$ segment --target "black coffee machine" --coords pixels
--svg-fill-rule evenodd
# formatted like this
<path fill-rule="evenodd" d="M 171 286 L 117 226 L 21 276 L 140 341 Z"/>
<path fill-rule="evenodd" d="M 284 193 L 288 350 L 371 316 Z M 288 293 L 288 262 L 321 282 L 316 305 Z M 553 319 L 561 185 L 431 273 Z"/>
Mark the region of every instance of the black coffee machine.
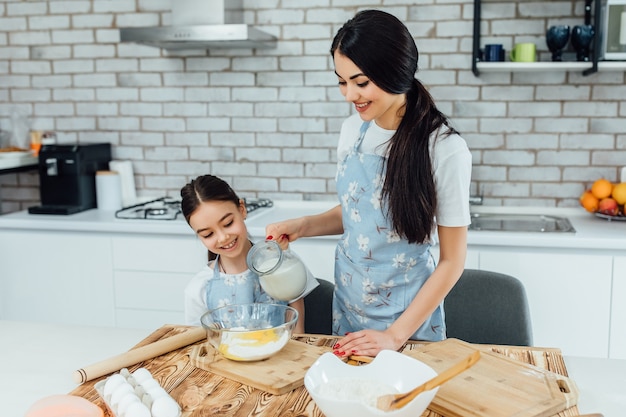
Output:
<path fill-rule="evenodd" d="M 86 143 L 84 144 L 57 144 L 43 145 L 39 153 L 38 162 L 40 185 L 41 206 L 29 207 L 28 212 L 32 214 L 51 214 L 68 215 L 96 207 L 96 198 L 95 177 L 97 170 L 107 170 L 111 157 L 111 143 Z"/>

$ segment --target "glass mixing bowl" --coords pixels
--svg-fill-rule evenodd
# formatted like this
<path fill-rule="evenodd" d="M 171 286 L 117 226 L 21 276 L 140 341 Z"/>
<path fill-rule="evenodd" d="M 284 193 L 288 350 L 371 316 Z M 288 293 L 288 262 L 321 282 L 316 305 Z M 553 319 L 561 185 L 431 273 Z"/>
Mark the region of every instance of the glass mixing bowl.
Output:
<path fill-rule="evenodd" d="M 224 357 L 236 361 L 256 361 L 266 359 L 279 352 L 291 338 L 298 316 L 297 310 L 286 305 L 261 303 L 252 303 L 223 306 L 205 313 L 201 318 L 201 324 L 206 329 L 208 342 Z"/>

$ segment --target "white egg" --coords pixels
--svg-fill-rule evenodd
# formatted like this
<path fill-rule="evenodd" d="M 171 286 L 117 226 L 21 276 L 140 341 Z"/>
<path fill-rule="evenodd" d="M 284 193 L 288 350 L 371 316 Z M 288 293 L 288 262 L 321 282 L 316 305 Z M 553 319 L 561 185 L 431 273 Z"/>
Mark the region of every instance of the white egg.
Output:
<path fill-rule="evenodd" d="M 165 389 L 160 386 L 156 387 L 151 387 L 146 393 L 151 399 L 153 401 L 163 396 L 167 396 L 169 395 Z"/>
<path fill-rule="evenodd" d="M 157 387 L 159 388 L 153 388 L 145 394 L 150 398 L 149 404 L 150 402 L 151 407 L 153 403 L 160 398 L 165 397 L 169 397 L 170 395 L 161 387 Z"/>
<path fill-rule="evenodd" d="M 142 402 L 150 408 L 155 400 L 160 397 L 169 395 L 165 389 L 160 386 L 155 386 L 157 387 L 152 387 L 148 390 L 146 392 L 142 397 Z"/>
<path fill-rule="evenodd" d="M 133 372 L 132 375 L 137 384 L 141 384 L 144 381 L 148 379 L 152 379 L 153 378 L 150 372 L 145 368 L 139 368 Z"/>
<path fill-rule="evenodd" d="M 129 405 L 124 415 L 120 415 L 119 417 L 151 417 L 150 409 L 140 402 L 134 402 Z"/>
<path fill-rule="evenodd" d="M 133 392 L 134 393 L 129 393 L 122 397 L 117 406 L 117 414 L 120 415 L 124 414 L 129 406 L 131 404 L 135 402 L 140 402 L 140 400 L 138 396 Z"/>
<path fill-rule="evenodd" d="M 111 396 L 110 403 L 115 413 L 117 410 L 117 406 L 120 401 L 126 394 L 130 393 L 134 394 L 134 390 L 132 386 L 127 382 L 123 382 L 120 386 L 117 387 Z"/>
<path fill-rule="evenodd" d="M 126 382 L 125 378 L 119 374 L 112 374 L 106 381 L 103 389 L 105 400 L 109 400 L 110 397 L 117 387 Z"/>
<path fill-rule="evenodd" d="M 168 395 L 157 398 L 152 405 L 151 410 L 153 417 L 177 417 L 180 412 L 180 408 L 177 402 L 172 398 Z"/>
<path fill-rule="evenodd" d="M 147 379 L 140 383 L 141 387 L 147 392 L 151 389 L 156 387 L 160 387 L 160 384 L 155 379 L 151 378 L 149 379 Z"/>

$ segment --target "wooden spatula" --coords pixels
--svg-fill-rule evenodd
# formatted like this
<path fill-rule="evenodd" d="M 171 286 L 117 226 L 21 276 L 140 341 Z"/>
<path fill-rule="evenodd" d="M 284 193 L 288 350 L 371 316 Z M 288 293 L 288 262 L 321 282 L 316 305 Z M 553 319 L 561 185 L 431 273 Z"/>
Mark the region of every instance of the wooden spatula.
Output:
<path fill-rule="evenodd" d="M 480 358 L 480 351 L 477 350 L 470 355 L 423 384 L 406 393 L 384 395 L 377 398 L 377 408 L 384 411 L 389 411 L 399 409 L 403 407 L 411 401 L 422 392 L 430 390 L 446 382 L 450 379 L 468 369 L 476 363 Z"/>

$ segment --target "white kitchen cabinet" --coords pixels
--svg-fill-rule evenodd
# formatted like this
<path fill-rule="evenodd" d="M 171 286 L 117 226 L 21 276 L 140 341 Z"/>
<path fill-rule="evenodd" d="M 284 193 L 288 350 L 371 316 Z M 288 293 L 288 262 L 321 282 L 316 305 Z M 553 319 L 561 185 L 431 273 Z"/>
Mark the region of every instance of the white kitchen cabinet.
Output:
<path fill-rule="evenodd" d="M 579 252 L 552 250 L 534 250 L 530 248 L 514 248 L 480 249 L 480 269 L 493 271 L 509 274 L 521 280 L 526 288 L 531 312 L 535 345 L 545 347 L 559 347 L 565 355 L 597 357 L 608 357 L 611 306 L 612 256 Z"/>
<path fill-rule="evenodd" d="M 109 240 L 91 233 L 69 232 L 49 232 L 43 233 L 37 230 L 21 231 L 3 230 L 0 234 L 0 294 L 2 310 L 0 314 L 1 319 L 102 326 L 114 326 L 114 315 L 111 244 Z"/>
<path fill-rule="evenodd" d="M 611 310 L 611 326 L 610 349 L 609 354 L 610 358 L 621 359 L 626 359 L 626 264 L 626 256 L 615 256 L 613 260 L 613 280 Z"/>
<path fill-rule="evenodd" d="M 184 324 L 184 288 L 193 277 L 207 263 L 207 250 L 191 232 L 188 236 L 113 236 L 112 241 L 114 289 L 116 318 L 115 323 L 117 327 L 136 328 L 156 328 L 166 324 Z"/>

